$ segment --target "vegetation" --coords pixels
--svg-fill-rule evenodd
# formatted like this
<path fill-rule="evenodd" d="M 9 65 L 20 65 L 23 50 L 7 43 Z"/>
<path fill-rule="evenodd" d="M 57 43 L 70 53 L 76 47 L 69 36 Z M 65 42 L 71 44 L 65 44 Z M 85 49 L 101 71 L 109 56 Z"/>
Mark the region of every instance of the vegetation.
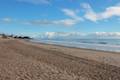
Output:
<path fill-rule="evenodd" d="M 7 35 L 3 34 L 1 34 L 1 37 L 5 39 L 7 38 Z"/>
<path fill-rule="evenodd" d="M 31 39 L 31 37 L 27 36 L 23 36 L 13 35 L 9 35 L 2 33 L 4 34 L 0 34 L 1 38 L 5 38 L 3 39 L 9 38 L 22 39 Z"/>

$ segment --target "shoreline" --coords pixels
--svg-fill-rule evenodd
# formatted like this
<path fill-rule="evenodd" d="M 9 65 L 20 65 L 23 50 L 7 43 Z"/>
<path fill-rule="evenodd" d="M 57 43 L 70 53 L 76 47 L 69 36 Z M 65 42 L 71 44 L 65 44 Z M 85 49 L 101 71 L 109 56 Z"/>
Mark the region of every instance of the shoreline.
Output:
<path fill-rule="evenodd" d="M 49 43 L 36 42 L 29 41 L 30 43 L 37 44 L 49 45 L 54 46 L 64 47 L 69 48 L 79 49 L 88 50 L 101 52 L 111 53 L 114 54 L 112 53 L 119 54 L 120 54 L 120 52 L 110 51 L 101 50 L 93 49 L 85 48 L 75 47 L 62 45 Z"/>
<path fill-rule="evenodd" d="M 64 47 L 73 48 L 80 49 L 91 50 L 95 51 L 106 52 L 119 54 L 120 52 L 118 51 L 114 51 L 110 50 L 112 51 L 108 50 L 104 50 L 100 49 L 102 50 L 99 49 L 87 48 L 88 47 L 84 48 L 75 46 L 63 45 L 64 44 L 60 45 L 62 44 L 50 43 L 41 42 L 39 41 L 40 42 L 31 41 L 27 40 L 30 42 L 40 44 L 51 45 Z"/>
<path fill-rule="evenodd" d="M 36 42 L 32 42 L 30 41 L 26 42 L 25 40 L 25 45 L 27 43 L 31 45 L 34 45 L 40 47 L 46 48 L 46 47 L 54 51 L 55 50 L 60 50 L 61 52 L 65 52 L 65 54 L 73 56 L 80 58 L 86 58 L 92 60 L 93 60 L 104 63 L 120 67 L 120 61 L 119 63 L 120 59 L 120 53 L 118 52 L 105 51 L 101 50 L 90 49 L 82 48 L 73 47 L 65 46 L 55 44 L 51 44 Z M 24 43 L 24 40 L 23 41 Z"/>

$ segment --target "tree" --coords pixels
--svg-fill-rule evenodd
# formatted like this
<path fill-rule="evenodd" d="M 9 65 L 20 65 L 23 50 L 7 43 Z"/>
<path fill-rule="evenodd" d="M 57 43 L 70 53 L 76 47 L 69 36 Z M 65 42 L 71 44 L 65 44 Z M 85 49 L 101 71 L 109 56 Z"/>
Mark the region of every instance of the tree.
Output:
<path fill-rule="evenodd" d="M 2 38 L 6 39 L 7 37 L 7 35 L 3 34 L 1 34 Z"/>

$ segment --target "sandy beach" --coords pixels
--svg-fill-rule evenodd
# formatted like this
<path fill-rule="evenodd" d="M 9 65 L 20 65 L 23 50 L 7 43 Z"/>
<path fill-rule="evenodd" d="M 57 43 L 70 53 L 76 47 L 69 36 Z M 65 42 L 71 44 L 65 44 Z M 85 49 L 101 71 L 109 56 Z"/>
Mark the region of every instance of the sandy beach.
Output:
<path fill-rule="evenodd" d="M 0 42 L 0 80 L 120 80 L 120 55 L 119 53 L 111 52 L 100 51 L 94 50 L 84 49 L 72 48 L 54 45 L 45 44 L 41 44 L 33 43 L 21 40 L 9 39 L 3 40 L 5 39 L 1 39 Z"/>

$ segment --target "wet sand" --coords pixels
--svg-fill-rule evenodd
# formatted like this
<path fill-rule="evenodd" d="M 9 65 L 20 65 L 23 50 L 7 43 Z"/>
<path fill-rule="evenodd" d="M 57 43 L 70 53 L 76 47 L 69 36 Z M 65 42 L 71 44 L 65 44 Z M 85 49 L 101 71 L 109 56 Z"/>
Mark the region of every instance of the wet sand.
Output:
<path fill-rule="evenodd" d="M 59 46 L 43 44 L 36 44 L 20 40 L 0 40 L 0 80 L 120 80 L 120 58 L 120 54 L 118 53 L 106 52 L 93 50 L 83 49 L 71 48 Z"/>

